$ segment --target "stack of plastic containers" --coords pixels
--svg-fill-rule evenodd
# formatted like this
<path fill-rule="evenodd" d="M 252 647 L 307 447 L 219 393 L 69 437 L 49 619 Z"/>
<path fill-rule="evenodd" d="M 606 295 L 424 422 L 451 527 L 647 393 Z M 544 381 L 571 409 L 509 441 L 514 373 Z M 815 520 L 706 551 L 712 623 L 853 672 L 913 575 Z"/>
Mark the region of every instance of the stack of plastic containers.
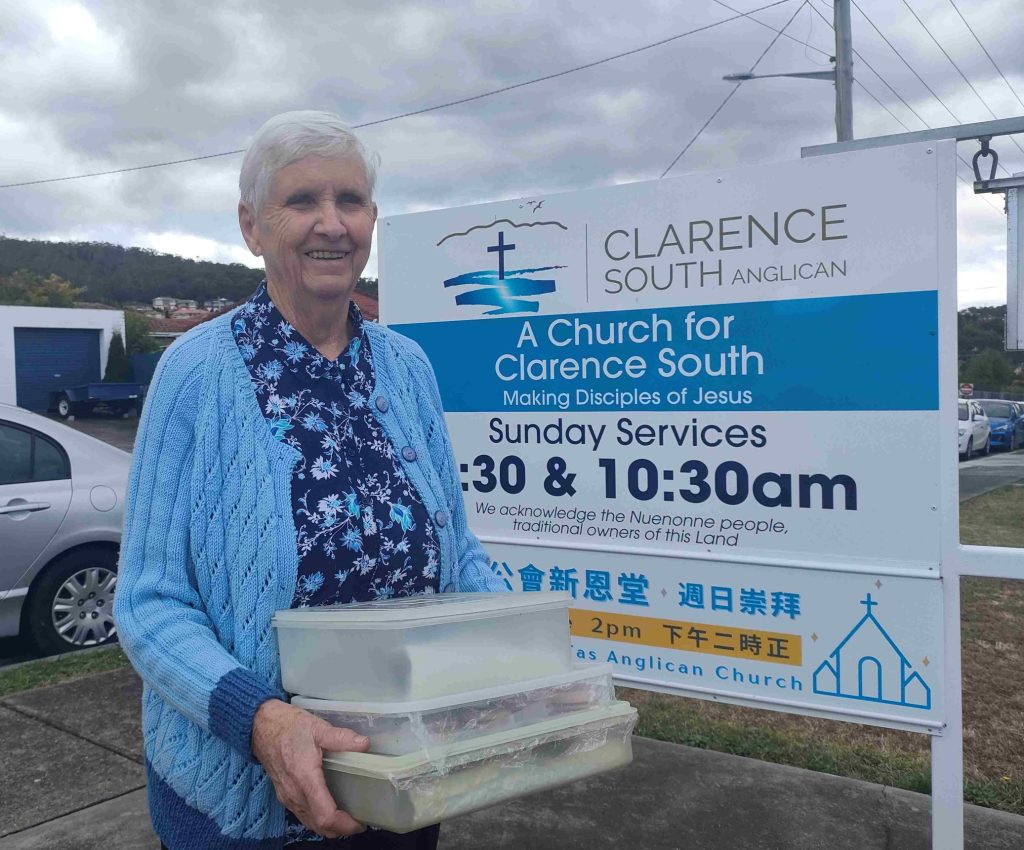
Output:
<path fill-rule="evenodd" d="M 285 689 L 296 695 L 291 703 L 370 738 L 369 753 L 329 753 L 324 761 L 325 779 L 339 805 L 362 823 L 404 833 L 458 815 L 624 765 L 631 761 L 631 734 L 637 714 L 627 703 L 615 701 L 610 665 L 573 667 L 568 626 L 569 594 L 533 593 L 528 594 L 445 594 L 339 606 L 281 611 L 275 616 Z"/>

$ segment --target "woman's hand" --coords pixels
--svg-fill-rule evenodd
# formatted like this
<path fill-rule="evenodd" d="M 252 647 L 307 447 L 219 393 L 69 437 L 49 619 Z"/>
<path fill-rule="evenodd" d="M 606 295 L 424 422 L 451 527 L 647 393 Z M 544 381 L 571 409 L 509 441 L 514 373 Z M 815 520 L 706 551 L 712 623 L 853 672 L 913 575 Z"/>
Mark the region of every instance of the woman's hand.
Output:
<path fill-rule="evenodd" d="M 262 703 L 255 715 L 252 736 L 253 753 L 266 770 L 272 780 L 278 800 L 307 827 L 320 835 L 330 838 L 352 835 L 364 831 L 365 827 L 337 807 L 326 785 L 322 765 L 323 751 L 366 751 L 370 740 L 348 729 L 335 727 L 307 712 L 275 698 Z"/>

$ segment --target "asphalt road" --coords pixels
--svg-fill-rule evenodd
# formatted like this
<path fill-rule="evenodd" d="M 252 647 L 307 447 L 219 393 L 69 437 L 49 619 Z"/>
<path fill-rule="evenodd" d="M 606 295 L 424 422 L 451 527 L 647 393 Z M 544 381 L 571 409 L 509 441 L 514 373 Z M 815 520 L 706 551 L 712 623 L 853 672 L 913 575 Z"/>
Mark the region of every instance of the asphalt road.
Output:
<path fill-rule="evenodd" d="M 960 502 L 1024 479 L 1024 449 L 1013 453 L 997 452 L 960 463 Z M 130 452 L 133 446 L 138 419 L 131 415 L 124 419 L 102 418 L 90 418 L 68 421 L 69 426 Z M 0 638 L 0 667 L 39 657 L 33 647 L 20 638 Z"/>
<path fill-rule="evenodd" d="M 1024 478 L 1024 449 L 1012 453 L 1001 451 L 993 451 L 989 456 L 980 456 L 969 461 L 961 462 L 959 478 L 960 490 L 959 500 L 962 502 L 985 493 L 1011 484 Z"/>

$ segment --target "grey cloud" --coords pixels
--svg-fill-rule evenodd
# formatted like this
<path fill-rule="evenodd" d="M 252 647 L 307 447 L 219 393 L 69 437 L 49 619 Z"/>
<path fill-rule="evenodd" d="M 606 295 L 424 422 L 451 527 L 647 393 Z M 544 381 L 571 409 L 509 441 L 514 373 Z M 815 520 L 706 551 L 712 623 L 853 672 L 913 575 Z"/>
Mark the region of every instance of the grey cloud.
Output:
<path fill-rule="evenodd" d="M 682 3 L 671 0 L 447 3 L 314 0 L 287 4 L 269 0 L 143 4 L 121 0 L 84 0 L 104 39 L 100 47 L 55 41 L 45 22 L 45 3 L 22 9 L 0 3 L 0 74 L 7 78 L 30 65 L 33 77 L 0 92 L 0 138 L 13 160 L 0 177 L 31 179 L 188 157 L 243 147 L 262 120 L 287 108 L 330 108 L 356 124 L 510 85 L 722 19 L 732 14 L 710 1 Z M 378 200 L 384 214 L 598 186 L 624 179 L 650 179 L 658 176 L 731 89 L 721 75 L 747 69 L 774 35 L 751 21 L 739 20 L 624 59 L 471 103 L 366 129 L 362 134 L 385 158 Z M 91 232 L 117 234 L 177 231 L 238 245 L 234 207 L 239 156 L 103 178 L 11 190 L 0 196 L 0 231 L 22 235 Z M 832 90 L 828 84 L 793 80 L 767 80 L 745 83 L 671 174 L 796 158 L 801 146 L 833 139 Z M 881 0 L 857 0 L 938 94 L 965 120 L 982 120 L 988 113 L 902 5 Z M 945 0 L 913 0 L 913 4 L 999 115 L 1024 112 Z M 1023 29 L 1014 0 L 957 3 L 1023 96 L 1019 46 Z M 855 46 L 930 124 L 952 124 L 952 119 L 855 11 L 853 17 Z M 989 206 L 964 221 L 962 260 L 983 266 L 999 239 L 1003 222 Z M 824 57 L 781 38 L 757 69 L 765 73 L 821 68 Z M 899 125 L 858 88 L 855 120 L 859 135 L 901 132 Z M 858 78 L 913 130 L 921 125 L 866 67 L 856 66 Z M 830 52 L 832 32 L 804 9 L 789 32 Z M 780 27 L 796 7 L 795 1 L 759 14 L 761 20 Z M 1011 170 L 1024 170 L 1024 154 L 1005 141 L 997 146 Z M 754 8 L 755 0 L 728 0 L 738 8 Z"/>

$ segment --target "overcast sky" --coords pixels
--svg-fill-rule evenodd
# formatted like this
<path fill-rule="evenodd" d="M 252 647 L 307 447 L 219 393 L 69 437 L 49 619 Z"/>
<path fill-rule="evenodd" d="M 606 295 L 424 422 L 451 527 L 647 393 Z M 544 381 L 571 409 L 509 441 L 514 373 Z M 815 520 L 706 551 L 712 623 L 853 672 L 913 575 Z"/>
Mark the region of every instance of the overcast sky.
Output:
<path fill-rule="evenodd" d="M 244 148 L 255 129 L 269 116 L 288 109 L 315 108 L 336 111 L 353 124 L 369 122 L 559 72 L 734 16 L 715 0 L 509 0 L 393 2 L 389 0 L 244 0 L 139 2 L 135 0 L 0 0 L 0 184 L 129 167 Z M 384 215 L 658 178 L 733 87 L 720 77 L 749 68 L 775 35 L 749 18 L 736 20 L 621 59 L 473 102 L 368 127 L 360 134 L 383 158 L 377 201 Z M 854 46 L 920 118 L 861 62 L 855 63 L 856 78 L 910 129 L 985 120 L 1024 114 L 1024 68 L 1024 21 L 1018 0 L 907 0 L 981 95 L 975 94 L 901 0 L 856 0 L 932 91 L 921 83 L 856 8 L 853 12 Z M 194 257 L 255 264 L 238 235 L 236 212 L 239 155 L 122 174 L 0 190 L 0 233 L 21 238 L 106 241 Z M 832 85 L 789 78 L 745 82 L 670 174 L 797 159 L 801 146 L 835 140 Z M 979 197 L 959 181 L 959 305 L 1005 303 L 1005 220 L 1001 195 Z M 753 17 L 778 29 L 799 10 L 786 32 L 757 67 L 758 74 L 827 68 L 827 52 L 833 52 L 833 31 L 801 0 L 788 0 Z M 905 132 L 896 119 L 858 86 L 854 95 L 855 136 Z M 994 143 L 1009 172 L 1024 171 L 1024 153 L 1006 138 Z M 1010 83 L 1004 81 L 956 12 L 954 1 Z M 771 1 L 726 0 L 742 13 Z M 969 162 L 977 145 L 964 142 L 959 153 Z M 828 2 L 812 0 L 830 18 Z M 376 274 L 375 253 L 366 272 Z"/>

